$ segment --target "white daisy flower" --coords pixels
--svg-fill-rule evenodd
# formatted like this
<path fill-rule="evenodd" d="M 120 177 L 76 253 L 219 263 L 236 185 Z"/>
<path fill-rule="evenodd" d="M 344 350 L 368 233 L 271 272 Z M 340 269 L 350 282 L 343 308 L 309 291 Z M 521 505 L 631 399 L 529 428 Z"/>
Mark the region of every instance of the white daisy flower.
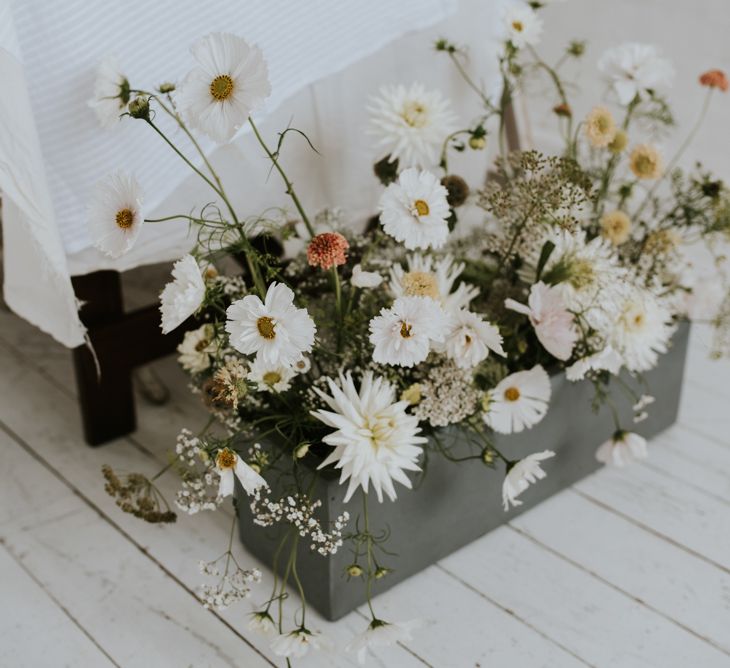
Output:
<path fill-rule="evenodd" d="M 210 324 L 206 324 L 197 329 L 185 332 L 183 340 L 177 348 L 179 354 L 178 361 L 184 369 L 191 373 L 199 373 L 209 368 L 211 360 L 210 356 L 217 350 L 214 341 L 214 327 Z"/>
<path fill-rule="evenodd" d="M 184 118 L 190 126 L 201 130 L 219 143 L 228 141 L 245 122 L 252 111 L 258 107 L 271 92 L 267 66 L 260 49 L 247 43 L 243 38 L 227 33 L 211 33 L 192 45 L 191 52 L 198 64 L 186 77 L 178 88 L 176 98 Z"/>
<path fill-rule="evenodd" d="M 540 462 L 556 455 L 553 451 L 546 450 L 541 452 L 531 454 L 519 461 L 509 466 L 503 485 L 502 493 L 504 511 L 509 510 L 510 504 L 515 507 L 523 504 L 517 497 L 538 480 L 544 479 L 546 475 L 541 467 Z"/>
<path fill-rule="evenodd" d="M 651 45 L 632 43 L 626 43 L 608 50 L 599 58 L 598 67 L 611 85 L 621 104 L 628 105 L 637 95 L 641 97 L 647 90 L 654 90 L 669 87 L 672 82 L 674 71 L 670 62 L 661 57 L 657 49 Z"/>
<path fill-rule="evenodd" d="M 505 6 L 502 13 L 501 37 L 504 41 L 508 41 L 516 48 L 521 48 L 539 43 L 543 28 L 543 23 L 535 11 L 522 0 L 510 3 Z"/>
<path fill-rule="evenodd" d="M 275 635 L 277 631 L 275 623 L 273 619 L 269 613 L 264 611 L 251 613 L 249 621 L 247 625 L 248 630 L 263 636 L 271 636 Z"/>
<path fill-rule="evenodd" d="M 264 303 L 258 296 L 248 295 L 230 305 L 227 310 L 226 330 L 229 334 L 231 346 L 243 354 L 258 354 L 268 366 L 280 365 L 291 366 L 299 360 L 303 352 L 309 352 L 313 346 L 316 329 L 314 322 L 305 309 L 294 307 L 294 292 L 284 284 L 274 282 L 268 288 Z"/>
<path fill-rule="evenodd" d="M 669 341 L 675 329 L 672 323 L 672 315 L 670 310 L 648 290 L 635 287 L 628 292 L 621 305 L 610 337 L 612 347 L 620 354 L 627 369 L 634 372 L 648 371 L 656 365 L 659 353 L 666 353 Z"/>
<path fill-rule="evenodd" d="M 251 364 L 248 379 L 256 383 L 259 390 L 264 391 L 280 393 L 290 389 L 291 380 L 296 374 L 296 369 L 292 366 L 287 366 L 280 364 L 270 365 L 261 358 L 257 356 Z"/>
<path fill-rule="evenodd" d="M 386 151 L 392 161 L 398 160 L 400 168 L 415 167 L 431 167 L 438 162 L 440 150 L 446 138 L 456 127 L 456 117 L 451 110 L 451 106 L 448 100 L 444 99 L 439 91 L 427 91 L 420 83 L 414 83 L 408 87 L 401 85 L 380 88 L 378 97 L 372 98 L 370 108 L 372 133 L 379 138 L 378 147 Z"/>
<path fill-rule="evenodd" d="M 282 634 L 275 637 L 270 644 L 271 649 L 277 656 L 289 659 L 296 658 L 302 658 L 312 649 L 317 650 L 324 649 L 328 644 L 319 632 L 312 632 L 302 627 L 287 634 Z"/>
<path fill-rule="evenodd" d="M 234 490 L 234 475 L 239 481 L 247 494 L 252 495 L 259 487 L 269 487 L 266 482 L 254 469 L 244 462 L 238 454 L 229 448 L 223 448 L 216 454 L 215 469 L 220 478 L 219 491 L 218 493 L 220 497 L 225 497 L 231 495 Z"/>
<path fill-rule="evenodd" d="M 169 333 L 180 325 L 200 308 L 205 296 L 205 285 L 200 268 L 196 260 L 192 255 L 188 254 L 173 264 L 172 272 L 173 280 L 166 285 L 160 296 L 161 326 L 163 334 Z"/>
<path fill-rule="evenodd" d="M 421 248 L 439 248 L 444 244 L 449 232 L 447 220 L 449 213 L 449 206 L 447 200 L 447 190 L 432 173 L 411 168 L 401 172 L 397 182 L 391 183 L 382 194 L 379 205 L 380 213 L 380 221 L 386 233 L 405 245 L 410 250 Z"/>
<path fill-rule="evenodd" d="M 370 333 L 369 341 L 374 345 L 373 360 L 377 363 L 410 367 L 423 361 L 427 358 L 433 342 L 443 342 L 446 325 L 445 315 L 439 305 L 432 299 L 425 297 L 401 297 L 396 300 L 391 308 L 383 308 L 378 316 L 372 318 L 369 325 Z"/>
<path fill-rule="evenodd" d="M 566 379 L 572 382 L 583 380 L 588 372 L 605 370 L 613 375 L 617 375 L 623 363 L 622 357 L 609 345 L 598 352 L 578 360 L 573 364 L 566 368 Z"/>
<path fill-rule="evenodd" d="M 364 665 L 367 658 L 368 650 L 372 648 L 391 646 L 397 643 L 412 640 L 412 631 L 418 628 L 422 623 L 418 620 L 414 620 L 403 622 L 388 622 L 374 618 L 364 632 L 354 637 L 345 647 L 346 652 L 356 653 L 360 664 Z"/>
<path fill-rule="evenodd" d="M 375 378 L 370 370 L 364 374 L 358 391 L 350 373 L 339 378 L 339 385 L 327 378 L 331 397 L 315 387 L 318 396 L 333 410 L 313 410 L 312 415 L 336 431 L 324 437 L 323 442 L 333 447 L 334 451 L 320 464 L 319 469 L 334 463 L 336 468 L 341 469 L 340 484 L 350 481 L 343 501 L 348 502 L 359 486 L 367 493 L 371 482 L 379 502 L 383 500 L 383 491 L 392 500 L 396 499 L 393 480 L 410 489 L 412 485 L 404 471 L 420 471 L 416 462 L 422 452 L 420 445 L 427 442 L 426 438 L 418 435 L 421 431 L 416 417 L 407 413 L 408 401 L 396 401 L 396 388 L 382 377 Z"/>
<path fill-rule="evenodd" d="M 96 73 L 93 96 L 87 103 L 90 108 L 94 110 L 100 125 L 105 128 L 113 127 L 119 122 L 120 116 L 125 110 L 130 98 L 130 84 L 127 78 L 121 71 L 116 60 L 113 56 L 107 56 L 99 63 Z"/>
<path fill-rule="evenodd" d="M 358 264 L 353 267 L 352 276 L 350 281 L 353 286 L 359 288 L 374 288 L 379 286 L 383 279 L 380 273 L 364 271 L 359 263 Z"/>
<path fill-rule="evenodd" d="M 309 357 L 302 355 L 294 364 L 292 368 L 295 373 L 302 374 L 308 373 L 311 368 L 311 361 Z"/>
<path fill-rule="evenodd" d="M 451 315 L 450 321 L 445 338 L 445 351 L 448 357 L 453 360 L 457 367 L 466 369 L 474 367 L 486 358 L 491 350 L 500 355 L 506 356 L 502 346 L 502 338 L 497 327 L 487 322 L 479 315 L 463 309 Z"/>
<path fill-rule="evenodd" d="M 432 298 L 439 302 L 446 313 L 451 313 L 468 307 L 469 303 L 480 293 L 476 287 L 461 282 L 454 290 L 455 283 L 465 268 L 465 264 L 461 262 L 455 263 L 451 254 L 439 259 L 417 253 L 407 256 L 407 272 L 401 264 L 394 264 L 390 271 L 390 290 L 396 298 L 404 296 L 423 296 Z"/>
<path fill-rule="evenodd" d="M 98 183 L 95 187 L 88 210 L 90 233 L 95 247 L 112 258 L 118 258 L 132 248 L 141 230 L 144 220 L 142 205 L 142 194 L 138 183 L 133 176 L 122 172 L 116 172 Z"/>
<path fill-rule="evenodd" d="M 603 464 L 622 467 L 634 460 L 646 459 L 648 455 L 647 450 L 647 441 L 641 436 L 635 433 L 619 430 L 608 440 L 601 445 L 596 452 L 596 459 Z"/>
<path fill-rule="evenodd" d="M 551 393 L 550 378 L 542 366 L 536 365 L 531 369 L 514 373 L 506 377 L 494 388 L 488 392 L 485 398 L 485 411 L 483 418 L 486 424 L 497 432 L 505 434 L 516 433 L 532 427 L 543 419 L 547 412 Z"/>

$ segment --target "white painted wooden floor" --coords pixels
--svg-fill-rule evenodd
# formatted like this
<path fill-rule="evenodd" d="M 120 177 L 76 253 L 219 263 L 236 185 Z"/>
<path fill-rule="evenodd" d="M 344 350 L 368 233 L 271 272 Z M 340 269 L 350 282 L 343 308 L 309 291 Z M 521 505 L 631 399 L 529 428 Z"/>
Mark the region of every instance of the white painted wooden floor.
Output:
<path fill-rule="evenodd" d="M 399 667 L 477 668 L 592 667 L 711 668 L 730 664 L 730 363 L 708 361 L 702 341 L 708 333 L 694 330 L 679 424 L 652 442 L 650 460 L 626 470 L 603 470 L 378 598 L 377 608 L 387 620 L 425 617 L 426 625 L 407 646 L 385 649 L 371 665 Z M 181 667 L 278 665 L 262 640 L 246 632 L 246 607 L 238 606 L 221 615 L 204 610 L 193 594 L 201 580 L 196 561 L 215 557 L 224 550 L 231 521 L 230 510 L 191 518 L 183 516 L 171 527 L 149 526 L 119 512 L 104 491 L 99 470 L 107 462 L 119 469 L 153 471 L 181 426 L 198 427 L 205 417 L 171 358 L 156 366 L 172 389 L 172 402 L 161 408 L 139 403 L 139 431 L 132 436 L 94 450 L 82 442 L 68 352 L 14 316 L 0 314 L 0 667 L 108 666 Z M 340 623 L 313 623 L 341 647 L 366 621 L 354 612 Z M 355 665 L 354 659 L 316 654 L 296 665 L 320 668 Z M 163 486 L 172 497 L 173 480 Z"/>

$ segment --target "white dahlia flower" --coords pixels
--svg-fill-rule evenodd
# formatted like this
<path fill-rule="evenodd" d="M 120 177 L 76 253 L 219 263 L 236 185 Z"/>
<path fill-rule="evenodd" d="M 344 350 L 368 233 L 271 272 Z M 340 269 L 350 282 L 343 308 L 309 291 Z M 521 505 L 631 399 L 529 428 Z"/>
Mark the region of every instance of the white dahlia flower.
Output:
<path fill-rule="evenodd" d="M 205 296 L 205 285 L 200 268 L 196 260 L 192 255 L 188 254 L 173 264 L 172 272 L 173 280 L 165 286 L 160 296 L 161 326 L 163 334 L 169 333 L 180 325 L 200 308 Z"/>

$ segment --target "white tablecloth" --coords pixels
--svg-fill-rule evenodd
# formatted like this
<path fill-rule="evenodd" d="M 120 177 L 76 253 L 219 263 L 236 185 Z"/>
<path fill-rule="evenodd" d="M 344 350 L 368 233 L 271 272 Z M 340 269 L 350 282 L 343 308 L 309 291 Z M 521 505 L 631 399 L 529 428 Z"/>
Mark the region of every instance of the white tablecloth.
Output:
<path fill-rule="evenodd" d="M 192 64 L 187 47 L 203 34 L 216 30 L 234 31 L 261 45 L 268 60 L 274 93 L 262 115 L 264 131 L 271 137 L 291 120 L 313 138 L 322 158 L 292 136 L 284 155 L 306 204 L 312 208 L 335 203 L 357 212 L 371 209 L 379 188 L 369 172 L 374 157 L 364 130 L 367 99 L 383 83 L 408 83 L 416 78 L 450 96 L 465 98 L 465 91 L 446 61 L 432 52 L 433 37 L 442 34 L 477 46 L 472 55 L 486 77 L 490 74 L 489 26 L 494 16 L 494 3 L 462 0 L 460 13 L 444 24 L 444 18 L 454 11 L 456 0 L 368 0 L 321 0 L 305 3 L 230 0 L 206 1 L 49 2 L 0 0 L 0 76 L 5 94 L 0 97 L 0 186 L 4 197 L 5 297 L 11 308 L 70 347 L 83 342 L 84 329 L 79 321 L 69 276 L 107 268 L 122 270 L 145 263 L 174 259 L 191 247 L 181 224 L 147 225 L 132 253 L 113 262 L 92 248 L 86 231 L 85 208 L 90 190 L 99 177 L 120 167 L 135 172 L 144 188 L 149 209 L 160 215 L 183 212 L 210 199 L 203 186 L 188 177 L 188 170 L 143 124 L 128 120 L 109 133 L 99 129 L 85 103 L 92 89 L 95 64 L 105 53 L 114 52 L 135 86 L 146 87 L 183 76 Z M 287 204 L 277 181 L 266 181 L 267 165 L 250 137 L 245 136 L 213 153 L 213 160 L 227 178 L 236 207 L 249 214 L 271 204 Z M 436 28 L 399 39 L 384 50 L 386 42 L 435 23 Z M 281 102 L 295 95 L 283 108 Z"/>

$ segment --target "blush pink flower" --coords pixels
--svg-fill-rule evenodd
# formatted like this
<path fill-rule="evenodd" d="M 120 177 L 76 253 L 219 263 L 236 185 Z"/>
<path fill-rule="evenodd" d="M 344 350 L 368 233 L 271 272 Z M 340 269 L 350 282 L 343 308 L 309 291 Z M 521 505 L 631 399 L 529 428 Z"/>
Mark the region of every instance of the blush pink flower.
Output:
<path fill-rule="evenodd" d="M 349 244 L 344 236 L 336 232 L 327 232 L 314 236 L 307 247 L 307 258 L 310 266 L 317 267 L 327 270 L 335 266 L 339 266 L 345 264 L 347 260 L 347 252 L 349 248 Z"/>
<path fill-rule="evenodd" d="M 727 92 L 730 86 L 726 75 L 722 70 L 715 69 L 704 72 L 698 79 L 701 85 L 711 88 L 717 88 L 723 92 Z"/>
<path fill-rule="evenodd" d="M 505 300 L 505 306 L 509 309 L 528 316 L 534 328 L 539 341 L 548 352 L 556 358 L 564 361 L 570 358 L 573 348 L 578 337 L 572 314 L 567 310 L 561 289 L 555 286 L 549 286 L 540 281 L 532 286 L 527 306 L 512 299 Z"/>

